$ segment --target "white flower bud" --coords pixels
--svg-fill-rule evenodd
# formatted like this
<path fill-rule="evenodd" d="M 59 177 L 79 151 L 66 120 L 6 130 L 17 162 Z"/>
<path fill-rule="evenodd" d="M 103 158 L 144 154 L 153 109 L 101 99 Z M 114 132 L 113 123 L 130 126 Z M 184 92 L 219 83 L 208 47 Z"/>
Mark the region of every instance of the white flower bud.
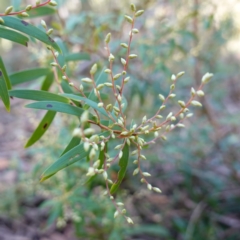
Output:
<path fill-rule="evenodd" d="M 188 118 L 189 118 L 193 116 L 193 113 L 190 113 L 185 116 Z"/>
<path fill-rule="evenodd" d="M 135 28 L 133 30 L 132 28 L 132 32 L 135 34 L 138 34 L 139 32 L 139 30 Z"/>
<path fill-rule="evenodd" d="M 109 57 L 109 62 L 113 61 L 115 58 L 113 54 L 110 54 Z"/>
<path fill-rule="evenodd" d="M 139 172 L 139 168 L 136 168 L 133 172 L 133 176 L 137 175 Z"/>
<path fill-rule="evenodd" d="M 126 20 L 130 23 L 134 22 L 133 21 L 133 20 L 130 16 L 126 15 L 124 16 Z"/>
<path fill-rule="evenodd" d="M 126 61 L 124 58 L 121 58 L 121 63 L 124 65 L 126 65 L 127 62 Z"/>
<path fill-rule="evenodd" d="M 121 43 L 120 45 L 124 48 L 128 48 L 128 45 L 125 43 Z"/>
<path fill-rule="evenodd" d="M 153 187 L 153 191 L 158 192 L 156 193 L 161 193 L 162 191 L 158 188 L 157 187 Z"/>
<path fill-rule="evenodd" d="M 87 122 L 89 117 L 89 115 L 88 111 L 84 111 L 82 115 L 81 114 L 80 122 L 83 124 Z"/>
<path fill-rule="evenodd" d="M 191 91 L 191 95 L 194 96 L 196 95 L 196 92 L 194 88 L 192 86 Z"/>
<path fill-rule="evenodd" d="M 131 59 L 137 58 L 137 55 L 135 54 L 130 54 L 129 57 Z"/>
<path fill-rule="evenodd" d="M 163 101 L 165 100 L 165 97 L 161 94 L 159 94 L 159 99 Z"/>
<path fill-rule="evenodd" d="M 131 218 L 127 217 L 126 219 L 129 224 L 134 224 L 133 220 Z"/>
<path fill-rule="evenodd" d="M 197 93 L 198 96 L 200 97 L 204 96 L 204 92 L 202 90 L 198 90 Z"/>
<path fill-rule="evenodd" d="M 171 80 L 174 81 L 176 80 L 176 76 L 174 74 L 171 76 Z"/>
<path fill-rule="evenodd" d="M 119 206 L 123 206 L 125 205 L 121 202 L 120 202 L 115 203 Z"/>
<path fill-rule="evenodd" d="M 142 119 L 142 123 L 144 124 L 147 120 L 147 116 L 144 116 Z"/>
<path fill-rule="evenodd" d="M 195 106 L 202 107 L 202 104 L 200 102 L 193 100 L 191 103 L 191 105 Z"/>
<path fill-rule="evenodd" d="M 152 185 L 151 184 L 147 184 L 147 188 L 150 190 L 152 190 Z"/>
<path fill-rule="evenodd" d="M 115 219 L 119 214 L 119 212 L 117 211 L 115 211 L 114 216 Z"/>
<path fill-rule="evenodd" d="M 171 112 L 167 115 L 166 120 L 169 120 L 173 115 L 173 113 Z"/>
<path fill-rule="evenodd" d="M 144 12 L 144 10 L 140 10 L 136 12 L 135 15 L 137 17 L 141 16 Z"/>
<path fill-rule="evenodd" d="M 178 104 L 183 108 L 187 107 L 186 106 L 185 102 L 180 100 L 179 99 Z"/>
<path fill-rule="evenodd" d="M 106 180 L 107 180 L 108 176 L 107 172 L 105 171 L 101 174 L 103 174 L 103 178 Z"/>
<path fill-rule="evenodd" d="M 180 71 L 177 75 L 177 79 L 178 78 L 184 75 L 185 73 L 183 70 L 181 73 Z"/>
<path fill-rule="evenodd" d="M 88 151 L 90 147 L 90 146 L 89 142 L 84 142 L 83 146 L 86 153 L 87 151 L 88 153 Z"/>
<path fill-rule="evenodd" d="M 206 73 L 202 78 L 202 83 L 205 84 L 209 82 L 213 76 L 213 74 L 211 73 Z"/>
<path fill-rule="evenodd" d="M 87 83 L 93 83 L 93 80 L 89 78 L 82 78 L 81 81 Z"/>
<path fill-rule="evenodd" d="M 5 14 L 6 15 L 7 15 L 12 12 L 13 8 L 13 6 L 10 6 L 6 8 L 4 12 Z"/>
<path fill-rule="evenodd" d="M 142 174 L 144 175 L 142 176 L 149 177 L 151 176 L 151 174 L 147 172 L 143 172 Z"/>
<path fill-rule="evenodd" d="M 90 159 L 93 159 L 96 155 L 96 150 L 93 148 L 92 148 L 89 154 Z"/>
<path fill-rule="evenodd" d="M 130 77 L 128 77 L 124 79 L 124 83 L 127 83 L 129 81 Z"/>
<path fill-rule="evenodd" d="M 93 75 L 97 72 L 97 64 L 95 64 L 91 67 L 90 72 L 90 74 Z"/>
<path fill-rule="evenodd" d="M 111 33 L 108 33 L 105 38 L 105 42 L 108 43 L 110 42 L 111 38 Z"/>
<path fill-rule="evenodd" d="M 51 0 L 49 3 L 50 6 L 57 6 L 57 2 L 53 0 Z"/>
<path fill-rule="evenodd" d="M 108 74 L 110 74 L 112 71 L 109 69 L 105 69 L 105 71 L 104 72 Z"/>
<path fill-rule="evenodd" d="M 123 74 L 119 73 L 113 76 L 114 81 L 115 80 L 116 80 Z"/>

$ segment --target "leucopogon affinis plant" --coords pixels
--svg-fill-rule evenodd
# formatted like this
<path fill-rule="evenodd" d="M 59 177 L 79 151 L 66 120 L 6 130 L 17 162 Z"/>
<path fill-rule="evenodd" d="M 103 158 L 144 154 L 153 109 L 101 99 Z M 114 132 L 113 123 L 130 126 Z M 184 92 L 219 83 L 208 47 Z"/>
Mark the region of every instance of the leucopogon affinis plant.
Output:
<path fill-rule="evenodd" d="M 125 176 L 128 167 L 129 157 L 133 158 L 133 162 L 136 166 L 132 176 L 138 175 L 141 182 L 145 184 L 148 190 L 158 193 L 162 192 L 157 186 L 153 186 L 149 178 L 151 174 L 142 170 L 141 163 L 147 160 L 147 156 L 144 155 L 144 147 L 156 143 L 160 140 L 167 141 L 166 135 L 175 129 L 184 127 L 184 121 L 194 115 L 190 110 L 190 106 L 201 107 L 201 103 L 195 99 L 204 95 L 203 88 L 205 84 L 209 82 L 213 74 L 207 73 L 203 76 L 201 84 L 197 89 L 191 88 L 190 92 L 190 96 L 187 102 L 178 99 L 179 110 L 174 113 L 170 111 L 165 117 L 161 115 L 169 99 L 176 98 L 175 88 L 177 81 L 184 75 L 184 71 L 171 76 L 172 83 L 170 87 L 169 93 L 166 97 L 161 94 L 157 96 L 161 102 L 156 113 L 149 117 L 144 116 L 138 124 L 134 122 L 126 115 L 127 101 L 124 95 L 124 90 L 126 86 L 131 79 L 128 75 L 128 68 L 138 56 L 131 52 L 131 44 L 134 36 L 138 34 L 139 30 L 135 26 L 135 22 L 144 12 L 144 10 L 137 10 L 135 5 L 131 4 L 132 16 L 125 15 L 125 19 L 131 26 L 128 42 L 119 44 L 126 52 L 125 56 L 120 59 L 122 66 L 122 72 L 114 72 L 113 66 L 115 61 L 115 57 L 111 51 L 109 44 L 111 40 L 111 33 L 108 33 L 105 38 L 105 47 L 109 65 L 104 71 L 105 77 L 96 78 L 98 67 L 97 63 L 92 66 L 90 70 L 89 75 L 82 79 L 78 87 L 70 78 L 67 73 L 67 65 L 62 65 L 59 61 L 59 57 L 62 53 L 53 39 L 47 36 L 52 35 L 53 29 L 48 28 L 45 21 L 41 19 L 41 24 L 45 30 L 45 35 L 35 37 L 39 40 L 47 44 L 47 48 L 51 53 L 54 60 L 50 65 L 53 69 L 56 82 L 59 88 L 59 94 L 49 93 L 47 94 L 40 91 L 27 90 L 20 92 L 22 90 L 11 90 L 11 85 L 2 61 L 0 67 L 0 77 L 1 89 L 0 94 L 7 109 L 8 109 L 8 102 L 6 96 L 6 85 L 9 96 L 15 97 L 19 97 L 22 92 L 24 98 L 39 101 L 28 105 L 26 107 L 49 110 L 47 114 L 53 115 L 46 115 L 39 126 L 43 127 L 44 131 L 38 134 L 42 136 L 45 131 L 44 127 L 47 123 L 49 126 L 57 112 L 63 112 L 68 114 L 77 116 L 80 121 L 79 126 L 72 132 L 73 138 L 59 159 L 50 166 L 41 176 L 41 181 L 46 180 L 62 169 L 80 160 L 88 158 L 89 162 L 89 167 L 86 175 L 89 181 L 93 179 L 96 175 L 102 175 L 106 185 L 106 192 L 104 192 L 112 201 L 116 209 L 114 217 L 121 215 L 125 218 L 128 223 L 133 224 L 133 220 L 127 215 L 124 207 L 124 203 L 115 201 L 114 196 Z M 57 5 L 55 1 L 47 1 L 41 4 L 38 0 L 35 6 L 28 5 L 25 10 L 13 13 L 13 6 L 7 8 L 4 14 L 0 14 L 0 24 L 7 27 L 14 28 L 10 23 L 9 15 L 19 15 L 23 17 L 28 17 L 27 11 L 49 4 L 53 7 Z M 110 176 L 109 172 L 112 166 L 118 163 L 119 168 L 117 180 L 113 181 Z M 66 93 L 62 87 L 61 82 L 66 82 L 73 89 L 73 93 Z M 102 98 L 103 91 L 111 92 L 113 97 L 107 101 Z M 108 146 L 111 141 L 115 144 L 115 150 L 116 154 L 111 155 Z M 21 28 L 15 30 L 21 31 L 26 34 L 32 35 Z M 86 95 L 85 89 L 91 88 L 90 94 Z M 22 21 L 23 25 L 29 27 L 29 23 Z M 146 136 L 152 138 L 146 142 Z M 24 95 L 28 93 L 28 97 Z"/>

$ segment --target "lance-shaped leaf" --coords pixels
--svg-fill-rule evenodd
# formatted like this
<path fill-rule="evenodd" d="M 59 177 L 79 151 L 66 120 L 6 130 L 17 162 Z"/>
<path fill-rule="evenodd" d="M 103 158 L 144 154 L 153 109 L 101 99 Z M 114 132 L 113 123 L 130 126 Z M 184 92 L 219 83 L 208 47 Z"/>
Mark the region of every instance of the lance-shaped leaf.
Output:
<path fill-rule="evenodd" d="M 8 29 L 1 27 L 0 28 L 0 38 L 3 38 L 11 41 L 22 45 L 24 46 L 28 46 L 28 42 L 29 40 L 25 35 L 21 34 L 18 32 Z"/>
<path fill-rule="evenodd" d="M 70 54 L 67 54 L 65 57 L 65 61 L 69 62 L 72 61 L 88 60 L 90 60 L 90 55 L 87 53 L 74 53 Z"/>
<path fill-rule="evenodd" d="M 42 102 L 37 102 L 26 105 L 27 108 L 39 109 L 48 110 L 65 113 L 72 115 L 74 115 L 80 117 L 84 110 L 78 107 L 73 106 L 69 104 L 53 101 L 40 101 Z"/>
<path fill-rule="evenodd" d="M 56 114 L 56 112 L 52 111 L 48 111 L 36 129 L 33 133 L 29 140 L 27 142 L 25 146 L 25 148 L 29 147 L 31 146 L 41 138 L 47 130 L 52 122 Z"/>
<path fill-rule="evenodd" d="M 56 10 L 53 8 L 47 6 L 43 6 L 43 7 L 32 9 L 32 10 L 28 12 L 30 18 L 33 18 L 43 16 L 50 15 L 56 13 Z"/>
<path fill-rule="evenodd" d="M 46 91 L 48 91 L 54 81 L 54 76 L 53 72 L 49 72 L 46 76 L 42 83 L 41 88 L 41 90 Z"/>
<path fill-rule="evenodd" d="M 1 69 L 0 70 L 0 97 L 1 97 L 7 111 L 9 112 L 10 110 L 10 100 L 8 92 L 7 85 L 5 80 Z"/>
<path fill-rule="evenodd" d="M 61 94 L 61 95 L 73 100 L 78 101 L 83 101 L 94 109 L 98 111 L 100 113 L 109 118 L 108 114 L 107 113 L 104 108 L 98 107 L 98 104 L 95 102 L 87 98 L 79 96 L 72 94 Z"/>
<path fill-rule="evenodd" d="M 8 75 L 3 61 L 0 55 L 0 68 L 2 72 L 4 78 L 8 89 L 9 91 L 12 87 L 11 82 Z"/>
<path fill-rule="evenodd" d="M 41 182 L 49 178 L 55 174 L 62 169 L 63 169 L 76 162 L 77 161 L 81 160 L 87 156 L 89 152 L 86 152 L 84 149 L 83 144 L 80 144 L 69 151 L 62 156 L 48 168 L 44 171 L 42 175 L 40 180 Z"/>
<path fill-rule="evenodd" d="M 128 144 L 125 144 L 125 145 L 123 149 L 123 154 L 120 160 L 119 161 L 120 171 L 119 169 L 117 181 L 113 184 L 110 190 L 110 193 L 113 194 L 116 192 L 122 181 L 126 173 L 127 168 L 128 164 L 129 156 L 129 148 Z"/>
<path fill-rule="evenodd" d="M 59 171 L 65 168 L 74 163 L 83 159 L 88 156 L 89 152 L 90 151 L 87 152 L 84 150 L 83 143 L 79 144 L 81 145 L 78 145 L 63 155 L 55 162 L 48 168 L 44 171 L 41 177 L 40 181 L 42 182 L 55 174 Z M 109 135 L 109 132 L 104 132 L 97 135 L 102 136 L 108 137 L 107 136 Z"/>
<path fill-rule="evenodd" d="M 9 93 L 10 96 L 19 98 L 32 100 L 39 101 L 54 101 L 58 102 L 69 103 L 70 101 L 70 100 L 60 95 L 44 91 L 36 90 L 27 90 L 23 89 L 25 90 L 10 90 Z"/>
<path fill-rule="evenodd" d="M 14 17 L 8 16 L 3 16 L 4 23 L 2 23 L 2 25 L 16 30 L 26 34 L 35 38 L 44 43 L 52 47 L 59 52 L 61 52 L 60 48 L 59 47 L 54 40 L 43 31 L 36 27 L 25 21 Z"/>
<path fill-rule="evenodd" d="M 64 155 L 65 153 L 69 151 L 76 146 L 80 144 L 81 139 L 78 137 L 72 137 L 71 141 L 69 143 L 60 156 Z"/>
<path fill-rule="evenodd" d="M 50 73 L 50 69 L 48 68 L 33 68 L 35 69 L 30 69 L 18 72 L 13 73 L 9 75 L 12 85 L 16 85 L 22 83 L 34 80 L 47 75 Z"/>

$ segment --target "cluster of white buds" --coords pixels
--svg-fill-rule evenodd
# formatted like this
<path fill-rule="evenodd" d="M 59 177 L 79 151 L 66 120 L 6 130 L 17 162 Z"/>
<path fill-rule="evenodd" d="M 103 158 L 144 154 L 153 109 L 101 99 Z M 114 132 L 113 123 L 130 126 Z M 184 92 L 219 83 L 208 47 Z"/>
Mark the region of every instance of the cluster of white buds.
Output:
<path fill-rule="evenodd" d="M 108 33 L 105 38 L 106 49 L 108 54 L 109 66 L 104 71 L 110 82 L 99 82 L 95 81 L 95 76 L 97 72 L 97 64 L 93 65 L 90 70 L 90 76 L 82 78 L 79 88 L 76 88 L 66 75 L 66 65 L 62 68 L 57 61 L 57 54 L 53 53 L 55 61 L 50 64 L 54 67 L 59 67 L 63 74 L 63 80 L 67 80 L 72 87 L 75 87 L 85 99 L 87 98 L 84 93 L 84 86 L 91 89 L 94 93 L 95 101 L 89 100 L 83 103 L 89 104 L 93 109 L 95 120 L 89 119 L 90 114 L 88 111 L 84 111 L 80 119 L 81 126 L 73 131 L 73 135 L 82 139 L 83 146 L 84 150 L 89 154 L 90 164 L 86 176 L 91 177 L 100 173 L 106 184 L 106 193 L 113 202 L 116 207 L 115 217 L 123 215 L 128 223 L 133 224 L 133 220 L 126 216 L 126 209 L 120 209 L 125 205 L 120 202 L 115 202 L 113 195 L 115 190 L 120 184 L 126 172 L 129 149 L 131 147 L 135 149 L 129 154 L 134 158 L 133 163 L 136 167 L 132 174 L 140 177 L 140 182 L 144 183 L 149 190 L 157 193 L 161 193 L 161 189 L 153 185 L 147 180 L 152 174 L 142 170 L 141 165 L 142 161 L 147 161 L 147 157 L 142 152 L 147 145 L 156 143 L 157 140 L 167 141 L 166 133 L 167 134 L 176 128 L 181 128 L 185 127 L 184 120 L 193 116 L 189 109 L 192 106 L 201 107 L 202 105 L 195 97 L 204 97 L 203 86 L 212 79 L 213 74 L 208 73 L 203 76 L 202 83 L 196 91 L 193 87 L 190 91 L 190 96 L 188 100 L 178 99 L 179 111 L 169 111 L 164 118 L 161 112 L 166 108 L 166 104 L 169 100 L 177 97 L 175 90 L 177 80 L 184 75 L 184 71 L 171 76 L 171 84 L 168 96 L 159 93 L 158 97 L 161 103 L 158 109 L 154 115 L 150 117 L 144 116 L 139 123 L 133 123 L 124 112 L 127 104 L 123 92 L 125 84 L 129 82 L 130 78 L 127 71 L 130 60 L 137 58 L 137 54 L 130 53 L 130 47 L 133 36 L 140 31 L 134 27 L 135 20 L 145 12 L 142 10 L 137 10 L 135 5 L 131 4 L 131 9 L 133 13 L 132 17 L 125 14 L 125 20 L 131 24 L 128 43 L 121 43 L 120 45 L 126 52 L 126 56 L 118 59 L 121 64 L 122 70 L 114 73 L 113 66 L 117 60 L 110 50 L 109 45 L 111 41 L 111 33 Z M 118 160 L 120 168 L 118 175 L 118 180 L 114 182 L 111 179 L 111 175 L 108 171 Z M 104 101 L 101 96 L 106 89 L 111 89 L 114 97 L 112 102 Z M 107 141 L 119 141 L 113 149 L 114 155 L 110 157 L 107 152 Z M 107 136 L 96 133 L 93 127 L 89 126 L 89 124 L 97 125 L 103 132 L 108 132 Z M 48 31 L 46 23 L 42 20 L 41 23 L 46 30 L 48 35 L 52 32 L 50 28 Z M 101 119 L 101 114 L 108 118 L 108 124 L 103 123 L 105 119 Z M 54 7 L 54 0 L 48 3 Z M 146 141 L 144 137 L 146 135 L 150 140 Z"/>

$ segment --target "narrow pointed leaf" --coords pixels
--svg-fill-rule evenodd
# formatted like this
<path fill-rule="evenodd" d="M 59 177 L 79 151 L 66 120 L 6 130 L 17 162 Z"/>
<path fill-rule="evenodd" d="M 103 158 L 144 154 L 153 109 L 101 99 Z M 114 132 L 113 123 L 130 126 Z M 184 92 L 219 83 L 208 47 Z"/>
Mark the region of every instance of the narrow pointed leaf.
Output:
<path fill-rule="evenodd" d="M 1 27 L 0 28 L 0 38 L 3 38 L 11 41 L 22 45 L 27 47 L 28 46 L 28 42 L 29 40 L 26 36 L 19 33 L 15 31 Z"/>
<path fill-rule="evenodd" d="M 4 23 L 2 23 L 2 25 L 19 31 L 33 37 L 46 44 L 53 47 L 53 48 L 59 52 L 61 52 L 60 48 L 58 46 L 54 40 L 43 31 L 27 22 L 24 20 L 19 19 L 14 17 L 7 16 L 3 16 Z"/>
<path fill-rule="evenodd" d="M 57 102 L 55 101 L 40 101 L 42 102 L 37 102 L 26 105 L 27 108 L 39 109 L 48 110 L 65 113 L 72 115 L 74 115 L 80 117 L 84 110 L 78 107 L 73 106 L 69 104 Z"/>
<path fill-rule="evenodd" d="M 109 118 L 109 117 L 106 111 L 105 110 L 105 109 L 98 107 L 98 104 L 97 103 L 92 101 L 93 100 L 90 100 L 87 98 L 79 96 L 72 94 L 61 94 L 61 95 L 73 100 L 78 101 L 83 101 L 94 109 L 98 111 L 100 113 Z"/>
<path fill-rule="evenodd" d="M 47 75 L 50 73 L 50 69 L 48 68 L 33 68 L 35 69 L 30 69 L 18 72 L 13 73 L 9 75 L 9 77 L 11 81 L 12 85 L 15 85 L 30 81 L 34 80 Z"/>
<path fill-rule="evenodd" d="M 29 140 L 27 142 L 25 146 L 25 148 L 29 147 L 31 146 L 41 138 L 47 130 L 52 122 L 56 114 L 56 112 L 52 111 L 48 111 L 36 129 L 33 133 Z"/>
<path fill-rule="evenodd" d="M 28 12 L 30 18 L 33 18 L 43 16 L 50 15 L 56 13 L 56 10 L 54 8 L 46 6 L 42 6 L 44 7 L 38 8 L 32 9 L 32 10 Z"/>
<path fill-rule="evenodd" d="M 48 91 L 54 81 L 54 76 L 53 72 L 49 72 L 46 76 L 44 80 L 43 81 L 41 88 L 41 90 L 46 91 Z"/>
<path fill-rule="evenodd" d="M 9 78 L 8 74 L 3 61 L 0 55 L 0 68 L 2 72 L 4 78 L 8 89 L 9 91 L 12 87 L 11 82 Z"/>
<path fill-rule="evenodd" d="M 81 139 L 78 137 L 73 137 L 69 143 L 60 156 L 64 155 L 65 153 L 69 151 L 76 146 L 80 144 Z"/>
<path fill-rule="evenodd" d="M 69 62 L 72 61 L 88 60 L 90 60 L 90 55 L 87 53 L 70 53 L 72 54 L 67 54 L 65 57 L 65 61 Z"/>
<path fill-rule="evenodd" d="M 62 169 L 67 167 L 72 164 L 84 158 L 88 155 L 88 152 L 85 151 L 82 144 L 79 145 L 73 148 L 69 151 L 63 155 L 55 162 L 48 168 L 43 173 L 40 180 L 42 182 L 49 178 L 55 174 Z"/>
<path fill-rule="evenodd" d="M 129 157 L 129 147 L 126 143 L 123 149 L 123 155 L 121 159 L 119 161 L 120 171 L 119 169 L 117 181 L 113 184 L 110 190 L 110 193 L 113 194 L 116 192 L 120 185 L 122 181 L 125 176 L 127 168 Z"/>
<path fill-rule="evenodd" d="M 63 155 L 43 172 L 43 173 L 40 180 L 42 182 L 49 178 L 55 174 L 59 171 L 65 168 L 74 163 L 83 159 L 88 156 L 89 152 L 90 151 L 87 152 L 84 150 L 83 143 L 79 144 L 81 145 L 78 145 Z M 97 135 L 102 136 L 106 137 L 109 136 L 109 132 L 103 132 Z"/>
<path fill-rule="evenodd" d="M 8 92 L 7 85 L 5 80 L 1 69 L 0 70 L 0 96 L 2 100 L 7 111 L 10 112 L 10 100 Z"/>
<path fill-rule="evenodd" d="M 32 100 L 39 101 L 55 101 L 59 102 L 68 103 L 70 102 L 69 99 L 66 98 L 60 95 L 44 91 L 36 90 L 10 90 L 9 93 L 10 96 L 19 98 Z"/>

